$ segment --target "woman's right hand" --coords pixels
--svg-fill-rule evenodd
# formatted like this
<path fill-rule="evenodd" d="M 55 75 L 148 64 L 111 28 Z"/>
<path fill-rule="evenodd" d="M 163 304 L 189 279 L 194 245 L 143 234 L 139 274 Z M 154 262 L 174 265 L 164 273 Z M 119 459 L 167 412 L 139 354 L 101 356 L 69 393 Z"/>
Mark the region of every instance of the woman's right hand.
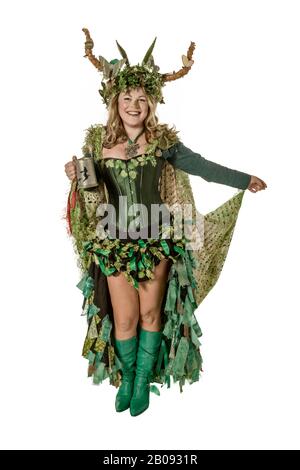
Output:
<path fill-rule="evenodd" d="M 76 168 L 75 161 L 77 157 L 75 156 L 73 156 L 72 161 L 67 162 L 65 165 L 65 172 L 68 178 L 72 181 L 76 176 Z"/>

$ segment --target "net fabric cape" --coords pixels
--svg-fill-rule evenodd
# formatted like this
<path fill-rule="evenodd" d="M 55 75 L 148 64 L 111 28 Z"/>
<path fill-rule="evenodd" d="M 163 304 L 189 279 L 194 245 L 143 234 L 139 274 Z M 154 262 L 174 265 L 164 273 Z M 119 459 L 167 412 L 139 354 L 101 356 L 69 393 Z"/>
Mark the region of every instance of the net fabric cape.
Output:
<path fill-rule="evenodd" d="M 192 232 L 194 239 L 200 241 L 199 248 L 195 250 L 185 249 L 182 245 L 171 265 L 161 311 L 162 325 L 162 339 L 160 351 L 151 381 L 170 387 L 172 377 L 174 383 L 178 381 L 181 392 L 186 381 L 192 383 L 199 380 L 202 369 L 202 358 L 200 352 L 201 329 L 195 316 L 196 309 L 216 283 L 222 270 L 228 251 L 245 190 L 241 190 L 218 208 L 203 216 L 199 212 L 196 207 L 188 174 L 174 167 L 166 161 L 162 170 L 159 188 L 162 200 L 171 207 L 175 208 L 185 204 L 192 204 Z M 96 385 L 108 378 L 111 385 L 119 387 L 121 379 L 121 364 L 114 350 L 113 333 L 113 313 L 106 276 L 95 258 L 95 253 L 88 248 L 95 243 L 97 222 L 96 211 L 99 204 L 108 202 L 108 193 L 104 182 L 100 178 L 99 187 L 88 190 L 78 189 L 76 179 L 72 181 L 68 199 L 66 218 L 68 223 L 68 230 L 73 242 L 81 277 L 77 287 L 81 290 L 83 297 L 82 314 L 87 316 L 88 327 L 82 353 L 89 363 L 87 375 L 93 377 L 93 381 Z M 92 147 L 96 165 L 100 162 L 102 155 L 102 144 L 105 133 L 104 125 L 96 124 L 88 129 L 85 139 Z M 163 151 L 174 144 L 162 136 L 155 146 Z M 202 227 L 195 223 L 196 217 L 201 221 Z M 152 385 L 152 391 L 158 393 L 156 387 Z"/>

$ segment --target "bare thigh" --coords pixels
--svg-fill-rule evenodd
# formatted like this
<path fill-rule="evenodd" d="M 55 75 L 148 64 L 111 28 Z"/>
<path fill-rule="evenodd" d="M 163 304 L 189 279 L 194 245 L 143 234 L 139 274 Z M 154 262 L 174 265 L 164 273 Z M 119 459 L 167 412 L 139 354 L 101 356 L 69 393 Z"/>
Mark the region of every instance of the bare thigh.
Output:
<path fill-rule="evenodd" d="M 154 274 L 155 278 L 151 280 L 143 282 L 139 284 L 140 317 L 140 324 L 142 328 L 151 331 L 159 331 L 161 326 L 161 311 L 162 303 L 166 289 L 169 270 L 170 269 L 171 261 L 167 259 L 163 259 L 154 269 Z"/>
<path fill-rule="evenodd" d="M 108 284 L 113 310 L 115 329 L 115 337 L 120 340 L 129 338 L 135 335 L 139 317 L 139 298 L 137 290 L 128 282 L 123 273 L 122 273 L 117 276 L 112 275 L 107 277 Z"/>

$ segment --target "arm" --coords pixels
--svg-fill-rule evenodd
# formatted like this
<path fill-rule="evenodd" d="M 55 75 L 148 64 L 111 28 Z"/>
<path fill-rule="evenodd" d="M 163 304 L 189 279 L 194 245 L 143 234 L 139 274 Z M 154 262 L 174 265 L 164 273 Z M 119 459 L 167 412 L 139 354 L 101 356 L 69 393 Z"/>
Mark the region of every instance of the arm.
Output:
<path fill-rule="evenodd" d="M 209 182 L 214 182 L 242 189 L 247 189 L 251 179 L 251 175 L 226 167 L 205 159 L 205 158 L 186 147 L 180 142 L 178 142 L 163 153 L 164 158 L 176 168 L 180 169 L 192 175 L 199 176 Z"/>

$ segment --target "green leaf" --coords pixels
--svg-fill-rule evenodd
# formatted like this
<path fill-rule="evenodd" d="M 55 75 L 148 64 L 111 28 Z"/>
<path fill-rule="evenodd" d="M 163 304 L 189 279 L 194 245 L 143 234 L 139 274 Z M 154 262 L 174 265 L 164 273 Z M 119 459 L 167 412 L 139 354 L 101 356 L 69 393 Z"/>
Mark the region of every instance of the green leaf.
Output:
<path fill-rule="evenodd" d="M 122 56 L 126 61 L 126 64 L 129 66 L 130 65 L 129 62 L 127 55 L 125 51 L 120 45 L 118 42 L 119 41 L 116 41 L 117 45 L 118 48 Z"/>
<path fill-rule="evenodd" d="M 138 161 L 136 159 L 132 158 L 132 159 L 128 166 L 129 166 L 130 169 L 135 168 L 137 165 L 138 167 Z"/>
<path fill-rule="evenodd" d="M 112 75 L 113 77 L 117 76 L 117 75 L 124 64 L 125 64 L 126 60 L 124 59 L 123 59 L 119 61 L 113 65 L 113 70 Z"/>
<path fill-rule="evenodd" d="M 129 171 L 129 176 L 133 179 L 135 179 L 137 175 L 137 172 L 133 170 Z"/>
<path fill-rule="evenodd" d="M 113 66 L 102 56 L 99 56 L 99 60 L 102 62 L 103 66 L 103 77 L 106 79 L 110 78 L 110 76 L 112 69 Z"/>
<path fill-rule="evenodd" d="M 156 36 L 150 47 L 146 53 L 146 54 L 142 62 L 142 65 L 147 64 L 148 61 L 151 55 L 154 48 L 157 37 Z"/>

